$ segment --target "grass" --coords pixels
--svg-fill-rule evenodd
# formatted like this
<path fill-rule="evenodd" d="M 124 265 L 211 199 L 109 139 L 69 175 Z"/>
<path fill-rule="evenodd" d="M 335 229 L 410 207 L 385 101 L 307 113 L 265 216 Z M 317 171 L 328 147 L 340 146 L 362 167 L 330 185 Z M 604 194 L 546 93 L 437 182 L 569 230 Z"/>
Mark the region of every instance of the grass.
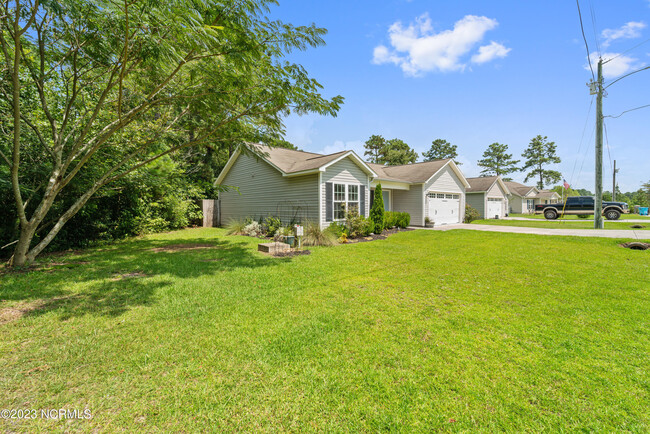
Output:
<path fill-rule="evenodd" d="M 650 324 L 647 313 L 650 308 L 650 252 L 622 249 L 619 240 L 460 231 L 413 231 L 392 235 L 388 240 L 312 249 L 312 255 L 289 258 L 270 258 L 255 252 L 258 239 L 226 235 L 222 229 L 196 229 L 152 236 L 51 259 L 41 270 L 0 275 L 0 319 L 0 409 L 88 408 L 94 416 L 89 420 L 0 420 L 3 431 L 98 431 L 102 432 L 209 431 L 611 431 L 650 431 Z"/>
<path fill-rule="evenodd" d="M 620 216 L 620 220 L 648 220 L 650 223 L 650 216 L 643 216 L 636 214 L 623 214 Z M 546 218 L 541 214 L 519 214 L 513 213 L 508 215 L 511 217 L 520 217 L 534 219 L 540 219 L 544 220 Z M 575 215 L 566 215 L 557 219 L 570 220 L 589 221 L 593 222 L 593 216 L 590 216 L 586 219 L 582 219 Z"/>
<path fill-rule="evenodd" d="M 543 220 L 517 220 L 495 219 L 487 219 L 485 220 L 476 220 L 471 223 L 474 224 L 508 226 L 541 228 L 558 229 L 594 229 L 594 224 L 593 220 Z M 616 221 L 605 221 L 604 229 L 632 230 L 631 226 L 636 225 L 646 226 L 643 228 L 633 230 L 650 230 L 650 220 L 648 224 L 642 223 L 635 223 Z"/>

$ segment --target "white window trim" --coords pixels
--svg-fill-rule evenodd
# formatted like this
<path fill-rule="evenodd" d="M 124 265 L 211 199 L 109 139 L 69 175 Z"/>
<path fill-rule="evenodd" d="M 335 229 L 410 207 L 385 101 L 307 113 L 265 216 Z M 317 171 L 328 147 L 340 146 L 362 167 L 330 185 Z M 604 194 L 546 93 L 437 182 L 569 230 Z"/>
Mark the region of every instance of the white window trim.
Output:
<path fill-rule="evenodd" d="M 360 213 L 361 201 L 361 188 L 360 188 L 363 184 L 359 183 L 343 182 L 332 181 L 332 187 L 333 195 L 332 193 L 333 201 L 332 199 L 333 212 L 332 221 L 337 222 L 345 221 L 345 217 L 341 219 L 335 218 L 336 211 L 335 206 L 336 203 L 344 203 L 346 211 L 349 209 L 349 203 L 356 203 L 358 207 Z M 341 185 L 345 186 L 345 201 L 340 201 L 334 200 L 335 194 L 335 185 Z M 349 201 L 349 185 L 357 186 L 358 201 Z"/>

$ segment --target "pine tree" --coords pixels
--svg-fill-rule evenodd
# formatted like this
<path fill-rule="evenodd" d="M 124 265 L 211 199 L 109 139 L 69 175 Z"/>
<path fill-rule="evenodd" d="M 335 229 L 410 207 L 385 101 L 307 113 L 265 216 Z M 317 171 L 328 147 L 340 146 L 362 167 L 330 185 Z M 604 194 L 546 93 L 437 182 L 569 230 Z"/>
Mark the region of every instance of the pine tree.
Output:
<path fill-rule="evenodd" d="M 508 147 L 507 145 L 494 142 L 483 152 L 483 159 L 479 160 L 477 164 L 484 168 L 481 172 L 481 176 L 503 176 L 520 170 L 516 165 L 521 161 L 512 159 L 512 154 L 507 154 Z M 509 180 L 509 178 L 504 179 Z"/>
<path fill-rule="evenodd" d="M 537 184 L 538 189 L 543 189 L 545 185 L 559 182 L 562 178 L 561 172 L 545 169 L 549 164 L 556 164 L 561 162 L 561 158 L 556 155 L 556 146 L 554 142 L 548 142 L 546 136 L 539 135 L 532 139 L 527 149 L 521 154 L 526 160 L 522 171 L 533 169 L 527 173 L 524 183 L 539 176 Z"/>
<path fill-rule="evenodd" d="M 443 139 L 437 139 L 432 141 L 432 145 L 428 151 L 422 154 L 424 161 L 431 161 L 441 159 L 453 159 L 456 164 L 458 165 L 462 164 L 456 160 L 458 156 L 457 150 L 457 146 L 450 143 Z"/>

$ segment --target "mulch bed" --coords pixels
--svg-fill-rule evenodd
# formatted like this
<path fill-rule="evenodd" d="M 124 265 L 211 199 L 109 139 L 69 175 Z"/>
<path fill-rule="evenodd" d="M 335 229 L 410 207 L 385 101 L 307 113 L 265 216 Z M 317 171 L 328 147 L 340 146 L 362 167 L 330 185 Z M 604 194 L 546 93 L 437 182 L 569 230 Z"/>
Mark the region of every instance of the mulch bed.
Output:
<path fill-rule="evenodd" d="M 415 229 L 409 228 L 402 229 L 398 228 L 392 228 L 394 229 L 384 230 L 381 235 L 373 234 L 366 237 L 362 237 L 353 239 L 348 239 L 347 244 L 351 244 L 355 243 L 366 242 L 385 239 L 389 236 L 398 233 L 412 231 Z"/>

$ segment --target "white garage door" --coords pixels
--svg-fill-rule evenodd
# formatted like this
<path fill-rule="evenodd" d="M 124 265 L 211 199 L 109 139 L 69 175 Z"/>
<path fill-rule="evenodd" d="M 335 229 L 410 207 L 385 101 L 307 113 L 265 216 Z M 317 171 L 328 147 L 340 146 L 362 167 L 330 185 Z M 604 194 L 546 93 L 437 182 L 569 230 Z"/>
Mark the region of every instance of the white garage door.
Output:
<path fill-rule="evenodd" d="M 503 199 L 499 198 L 488 198 L 487 205 L 487 209 L 486 218 L 493 219 L 497 216 L 502 219 L 503 215 Z"/>
<path fill-rule="evenodd" d="M 460 223 L 460 194 L 428 193 L 428 216 L 436 225 L 443 224 L 449 224 Z"/>

